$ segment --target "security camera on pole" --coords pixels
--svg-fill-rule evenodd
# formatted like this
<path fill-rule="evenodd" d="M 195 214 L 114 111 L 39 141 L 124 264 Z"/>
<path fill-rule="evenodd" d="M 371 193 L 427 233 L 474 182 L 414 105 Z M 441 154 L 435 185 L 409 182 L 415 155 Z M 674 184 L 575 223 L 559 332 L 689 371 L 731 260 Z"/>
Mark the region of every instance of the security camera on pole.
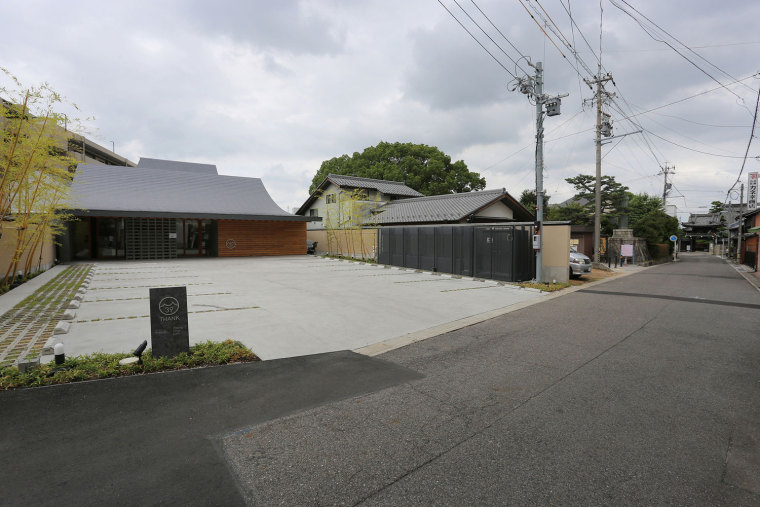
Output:
<path fill-rule="evenodd" d="M 529 100 L 534 100 L 536 107 L 536 152 L 535 156 L 536 178 L 536 220 L 535 224 L 536 232 L 533 242 L 533 247 L 536 251 L 536 281 L 542 284 L 542 227 L 544 206 L 543 193 L 543 117 L 544 113 L 548 116 L 556 116 L 561 114 L 561 99 L 569 94 L 563 94 L 551 97 L 543 93 L 543 71 L 542 62 L 536 62 L 535 66 L 529 60 L 527 64 L 535 69 L 535 77 L 525 77 L 517 79 L 517 83 L 512 89 L 513 91 L 517 89 L 522 93 L 528 96 Z"/>

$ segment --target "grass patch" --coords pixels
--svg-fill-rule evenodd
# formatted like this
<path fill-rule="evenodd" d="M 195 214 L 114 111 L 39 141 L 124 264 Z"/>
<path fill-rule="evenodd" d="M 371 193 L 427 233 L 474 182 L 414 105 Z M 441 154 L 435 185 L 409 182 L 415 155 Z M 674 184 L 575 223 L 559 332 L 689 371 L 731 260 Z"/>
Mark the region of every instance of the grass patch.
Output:
<path fill-rule="evenodd" d="M 44 364 L 33 370 L 22 373 L 14 365 L 0 369 L 0 390 L 34 387 L 82 381 L 183 369 L 206 366 L 212 366 L 232 363 L 256 361 L 260 359 L 253 352 L 238 341 L 226 340 L 222 342 L 209 341 L 191 346 L 189 354 L 183 353 L 171 358 L 154 358 L 149 348 L 143 355 L 143 364 L 122 366 L 118 364 L 121 359 L 131 357 L 131 353 L 111 354 L 98 353 L 67 358 L 62 369 L 53 363 Z"/>
<path fill-rule="evenodd" d="M 537 289 L 546 292 L 552 292 L 556 291 L 561 290 L 570 286 L 570 283 L 558 283 L 550 284 L 546 283 L 524 282 L 518 282 L 512 284 L 524 288 L 528 288 Z"/>
<path fill-rule="evenodd" d="M 377 262 L 373 259 L 354 258 L 354 257 L 339 255 L 322 255 L 323 258 L 328 258 L 340 260 L 344 260 L 357 262 L 361 262 L 369 264 L 377 264 Z"/>

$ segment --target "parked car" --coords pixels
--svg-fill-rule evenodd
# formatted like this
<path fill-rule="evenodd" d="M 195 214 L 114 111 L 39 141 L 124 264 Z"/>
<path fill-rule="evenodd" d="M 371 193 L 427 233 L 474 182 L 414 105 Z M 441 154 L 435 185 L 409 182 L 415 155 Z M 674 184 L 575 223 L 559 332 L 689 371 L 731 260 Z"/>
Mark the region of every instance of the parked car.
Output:
<path fill-rule="evenodd" d="M 570 278 L 582 276 L 582 275 L 591 273 L 592 266 L 590 258 L 584 254 L 578 252 L 574 249 L 571 249 L 570 253 L 569 268 L 569 274 Z"/>
<path fill-rule="evenodd" d="M 315 254 L 316 249 L 318 242 L 313 241 L 307 239 L 307 254 Z"/>

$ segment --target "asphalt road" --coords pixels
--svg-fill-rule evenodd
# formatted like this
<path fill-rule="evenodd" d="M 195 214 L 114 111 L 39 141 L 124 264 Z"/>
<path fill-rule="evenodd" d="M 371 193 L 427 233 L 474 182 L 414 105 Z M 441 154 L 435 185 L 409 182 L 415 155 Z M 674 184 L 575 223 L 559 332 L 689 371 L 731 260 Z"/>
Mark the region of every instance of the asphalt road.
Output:
<path fill-rule="evenodd" d="M 332 403 L 223 438 L 223 449 L 247 499 L 252 505 L 760 505 L 760 293 L 720 259 L 694 254 L 675 264 L 663 265 L 385 354 L 383 358 L 421 373 L 426 377 L 363 396 Z"/>
<path fill-rule="evenodd" d="M 0 393 L 0 455 L 3 459 L 0 505 L 236 505 L 549 505 L 760 505 L 760 293 L 720 259 L 694 253 L 676 264 L 664 265 L 554 299 L 373 358 L 343 352 L 251 364 Z"/>

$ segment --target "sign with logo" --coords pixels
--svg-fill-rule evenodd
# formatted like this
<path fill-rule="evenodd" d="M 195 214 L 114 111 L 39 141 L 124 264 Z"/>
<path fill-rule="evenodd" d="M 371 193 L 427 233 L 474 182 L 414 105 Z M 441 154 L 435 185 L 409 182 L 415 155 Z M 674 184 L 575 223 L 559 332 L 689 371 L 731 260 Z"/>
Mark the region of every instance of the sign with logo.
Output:
<path fill-rule="evenodd" d="M 748 173 L 748 178 L 749 180 L 747 197 L 748 205 L 748 209 L 752 210 L 757 207 L 758 178 L 758 172 Z"/>
<path fill-rule="evenodd" d="M 183 352 L 189 352 L 189 341 L 187 300 L 186 287 L 149 288 L 150 303 L 151 340 L 152 352 L 154 357 L 171 357 Z"/>

